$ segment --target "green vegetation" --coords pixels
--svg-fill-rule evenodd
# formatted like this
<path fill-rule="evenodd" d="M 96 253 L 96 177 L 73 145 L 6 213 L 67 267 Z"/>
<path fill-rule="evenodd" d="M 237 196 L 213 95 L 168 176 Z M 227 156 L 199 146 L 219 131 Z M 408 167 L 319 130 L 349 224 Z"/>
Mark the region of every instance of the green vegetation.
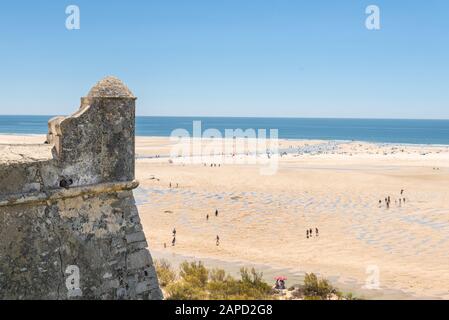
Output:
<path fill-rule="evenodd" d="M 283 292 L 274 289 L 263 280 L 263 274 L 258 272 L 254 269 L 240 268 L 240 278 L 237 279 L 228 274 L 222 269 L 207 269 L 202 262 L 183 262 L 179 267 L 179 272 L 174 271 L 169 263 L 164 260 L 154 262 L 159 279 L 159 283 L 164 291 L 166 299 L 175 300 L 264 300 L 283 298 L 290 299 L 323 300 L 333 299 L 346 300 L 353 300 L 352 294 L 344 295 L 333 287 L 326 279 L 318 279 L 314 273 L 306 274 L 305 278 L 304 285 L 297 287 L 291 286 L 287 292 L 291 293 L 287 296 L 285 291 Z"/>
<path fill-rule="evenodd" d="M 159 280 L 161 286 L 164 290 L 168 299 L 177 300 L 196 300 L 205 299 L 216 300 L 221 299 L 228 300 L 245 299 L 243 300 L 260 299 L 273 299 L 271 286 L 264 282 L 262 278 L 262 273 L 258 273 L 253 269 L 249 270 L 245 268 L 240 269 L 241 278 L 237 279 L 233 278 L 222 269 L 213 269 L 209 270 L 200 262 L 183 262 L 179 268 L 179 276 L 174 272 L 168 262 L 164 261 L 156 261 L 155 265 Z"/>
<path fill-rule="evenodd" d="M 301 297 L 306 300 L 329 300 L 333 299 L 342 300 L 355 300 L 352 293 L 344 294 L 336 289 L 330 284 L 328 280 L 324 279 L 319 279 L 315 274 L 311 273 L 305 275 L 304 285 L 299 287 L 296 293 L 296 297 Z"/>
<path fill-rule="evenodd" d="M 154 263 L 157 274 L 158 275 L 159 283 L 161 287 L 165 287 L 176 280 L 177 276 L 175 271 L 171 268 L 171 266 L 169 262 L 165 260 L 158 260 L 154 262 Z"/>
<path fill-rule="evenodd" d="M 304 295 L 306 299 L 317 300 L 330 300 L 333 296 L 337 294 L 337 290 L 333 288 L 331 284 L 325 279 L 318 279 L 315 274 L 311 273 L 305 275 L 304 284 Z"/>

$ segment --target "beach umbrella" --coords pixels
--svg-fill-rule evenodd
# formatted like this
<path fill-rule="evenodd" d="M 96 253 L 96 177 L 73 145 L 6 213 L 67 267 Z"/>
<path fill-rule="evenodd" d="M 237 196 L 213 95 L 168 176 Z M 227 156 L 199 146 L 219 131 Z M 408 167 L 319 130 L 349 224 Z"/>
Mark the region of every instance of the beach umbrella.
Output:
<path fill-rule="evenodd" d="M 287 280 L 287 277 L 282 276 L 278 276 L 274 279 L 276 280 L 280 280 L 284 281 Z"/>

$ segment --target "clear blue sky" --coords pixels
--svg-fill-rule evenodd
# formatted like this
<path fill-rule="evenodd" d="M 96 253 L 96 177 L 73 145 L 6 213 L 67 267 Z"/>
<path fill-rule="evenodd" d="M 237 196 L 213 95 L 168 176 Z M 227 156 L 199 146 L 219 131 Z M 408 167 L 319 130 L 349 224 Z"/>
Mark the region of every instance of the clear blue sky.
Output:
<path fill-rule="evenodd" d="M 449 0 L 372 0 L 368 1 L 344 0 L 264 0 L 98 0 L 92 1 L 16 0 L 0 2 L 0 114 L 69 114 L 79 106 L 79 98 L 87 93 L 91 86 L 105 75 L 116 75 L 125 81 L 138 98 L 138 115 L 266 116 L 287 117 L 449 118 Z M 365 8 L 372 3 L 381 8 L 381 31 L 370 31 L 365 28 Z M 65 7 L 71 4 L 77 4 L 81 11 L 81 30 L 68 31 L 65 27 Z"/>

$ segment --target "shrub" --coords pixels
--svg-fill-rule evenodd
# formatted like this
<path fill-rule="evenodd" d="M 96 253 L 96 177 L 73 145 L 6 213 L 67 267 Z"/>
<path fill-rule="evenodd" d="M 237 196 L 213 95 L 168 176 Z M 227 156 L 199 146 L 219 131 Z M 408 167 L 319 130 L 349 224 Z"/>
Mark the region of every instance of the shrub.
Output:
<path fill-rule="evenodd" d="M 184 261 L 180 266 L 180 271 L 179 273 L 182 280 L 192 285 L 199 287 L 205 287 L 207 283 L 208 279 L 208 271 L 202 263 L 203 262 L 193 262 L 189 263 Z"/>
<path fill-rule="evenodd" d="M 174 283 L 170 284 L 166 289 L 168 296 L 167 300 L 204 300 L 208 298 L 207 292 L 203 288 L 199 287 L 194 284 L 183 281 L 181 281 Z"/>
<path fill-rule="evenodd" d="M 305 275 L 304 286 L 304 294 L 306 299 L 322 299 L 326 300 L 330 299 L 333 295 L 337 293 L 337 292 L 327 280 L 323 279 L 318 279 L 316 275 L 312 273 Z"/>
<path fill-rule="evenodd" d="M 224 282 L 227 276 L 226 273 L 223 269 L 217 269 L 217 268 L 209 271 L 209 280 L 211 281 Z"/>
<path fill-rule="evenodd" d="M 237 280 L 226 274 L 224 270 L 218 269 L 212 270 L 209 274 L 210 276 L 207 288 L 210 294 L 210 299 L 233 300 L 270 299 L 271 287 L 262 280 L 262 273 L 258 273 L 252 268 L 250 272 L 245 268 L 241 268 L 241 279 Z"/>
<path fill-rule="evenodd" d="M 156 260 L 154 264 L 155 266 L 156 272 L 158 276 L 160 286 L 164 288 L 165 287 L 172 283 L 176 280 L 176 273 L 172 268 L 169 262 L 165 260 L 161 259 L 163 260 Z"/>

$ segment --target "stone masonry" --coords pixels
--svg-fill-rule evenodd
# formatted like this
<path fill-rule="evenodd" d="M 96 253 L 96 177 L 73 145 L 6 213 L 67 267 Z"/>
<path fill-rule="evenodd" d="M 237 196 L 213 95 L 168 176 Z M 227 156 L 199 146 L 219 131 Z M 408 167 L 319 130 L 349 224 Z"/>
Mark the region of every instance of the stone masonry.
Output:
<path fill-rule="evenodd" d="M 57 117 L 50 120 L 47 141 L 41 145 L 0 145 L 0 299 L 161 299 L 162 295 L 144 233 L 140 221 L 132 190 L 139 185 L 134 176 L 135 160 L 134 154 L 135 134 L 135 98 L 128 88 L 117 78 L 107 77 L 95 85 L 86 97 L 81 99 L 81 108 L 70 117 Z"/>

